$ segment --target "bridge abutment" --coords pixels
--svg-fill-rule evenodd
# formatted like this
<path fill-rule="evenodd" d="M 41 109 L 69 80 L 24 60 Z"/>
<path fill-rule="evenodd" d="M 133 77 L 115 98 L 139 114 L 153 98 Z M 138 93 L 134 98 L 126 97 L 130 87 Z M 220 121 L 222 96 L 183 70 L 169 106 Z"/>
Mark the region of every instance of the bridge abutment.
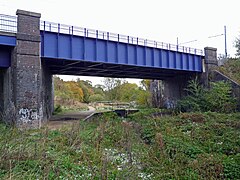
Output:
<path fill-rule="evenodd" d="M 218 65 L 217 56 L 217 48 L 207 47 L 204 48 L 205 59 L 203 61 L 203 71 L 200 77 L 200 80 L 202 84 L 206 87 L 209 87 L 209 83 L 212 79 L 211 77 L 211 73 L 216 69 Z"/>
<path fill-rule="evenodd" d="M 17 10 L 17 35 L 16 33 L 17 41 L 17 45 L 14 50 L 12 55 L 13 91 L 14 102 L 16 110 L 16 126 L 22 128 L 36 128 L 41 127 L 44 119 L 43 112 L 43 101 L 42 68 L 40 54 L 40 19 L 41 15 L 39 13 L 35 13 L 21 10 Z"/>
<path fill-rule="evenodd" d="M 17 32 L 16 36 L 17 40 L 17 44 L 12 53 L 11 64 L 12 62 L 11 68 L 8 69 L 11 73 L 11 77 L 6 78 L 12 81 L 10 83 L 12 91 L 10 100 L 5 99 L 5 103 L 10 102 L 14 104 L 15 109 L 12 113 L 15 118 L 15 125 L 20 128 L 38 128 L 42 126 L 47 120 L 51 115 L 53 109 L 52 104 L 53 106 L 52 83 L 52 76 L 50 72 L 47 67 L 42 64 L 40 54 L 40 45 L 41 41 L 40 34 L 40 20 L 41 14 L 21 10 L 17 10 Z"/>
<path fill-rule="evenodd" d="M 168 108 L 173 108 L 175 107 L 178 100 L 182 98 L 186 94 L 184 90 L 187 86 L 188 81 L 192 78 L 193 74 L 192 76 L 186 75 L 181 75 L 174 77 L 164 80 L 153 80 L 151 83 L 151 89 L 150 87 L 152 98 L 152 103 L 153 107 L 154 107 L 163 108 L 161 107 Z"/>

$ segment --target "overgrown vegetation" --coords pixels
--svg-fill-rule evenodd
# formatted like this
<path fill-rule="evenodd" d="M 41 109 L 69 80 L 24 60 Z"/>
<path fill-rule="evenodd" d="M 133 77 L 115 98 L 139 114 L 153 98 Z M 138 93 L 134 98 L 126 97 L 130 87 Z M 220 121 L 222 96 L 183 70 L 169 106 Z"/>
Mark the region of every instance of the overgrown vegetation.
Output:
<path fill-rule="evenodd" d="M 240 170 L 240 114 L 203 113 L 183 113 L 176 116 L 164 116 L 162 111 L 154 109 L 149 109 L 132 115 L 127 119 L 122 119 L 111 113 L 109 113 L 95 120 L 88 122 L 84 122 L 80 121 L 78 125 L 74 125 L 68 128 L 57 130 L 50 130 L 46 129 L 22 131 L 0 124 L 0 179 L 93 179 L 240 179 Z"/>
<path fill-rule="evenodd" d="M 224 74 L 231 78 L 239 84 L 240 84 L 240 58 L 229 58 L 224 64 L 224 65 L 219 67 L 218 70 Z M 240 48 L 239 51 L 240 53 Z"/>
<path fill-rule="evenodd" d="M 240 36 L 238 36 L 235 41 L 234 44 L 234 45 L 236 49 L 236 56 L 240 57 Z"/>
<path fill-rule="evenodd" d="M 197 79 L 195 79 L 190 81 L 186 90 L 188 94 L 188 95 L 181 100 L 177 103 L 177 110 L 183 112 L 205 112 L 210 111 L 215 112 L 228 113 L 236 111 L 237 103 L 236 98 L 232 97 L 231 86 L 226 82 L 221 81 L 219 82 L 211 82 L 211 88 L 209 89 L 204 89 L 199 83 Z"/>

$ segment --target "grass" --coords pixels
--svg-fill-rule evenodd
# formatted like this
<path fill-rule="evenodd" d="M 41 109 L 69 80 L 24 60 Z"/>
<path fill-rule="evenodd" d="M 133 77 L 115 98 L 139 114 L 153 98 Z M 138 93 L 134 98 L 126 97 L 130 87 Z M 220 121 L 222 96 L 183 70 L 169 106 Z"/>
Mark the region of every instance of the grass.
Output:
<path fill-rule="evenodd" d="M 58 115 L 66 113 L 73 113 L 81 111 L 88 111 L 89 109 L 87 105 L 82 103 L 81 102 L 81 106 L 65 106 L 59 105 L 59 104 L 54 107 L 54 110 L 53 115 L 57 115 L 58 113 Z"/>
<path fill-rule="evenodd" d="M 81 122 L 77 125 L 58 130 L 48 130 L 46 127 L 39 130 L 32 130 L 22 131 L 0 124 L 0 179 L 114 179 L 240 179 L 240 113 L 229 114 L 211 113 L 187 113 L 171 116 L 162 116 L 162 113 L 155 109 L 149 109 L 130 115 L 128 119 L 122 119 L 111 113 L 107 113 L 103 116 L 95 120 L 88 122 Z"/>

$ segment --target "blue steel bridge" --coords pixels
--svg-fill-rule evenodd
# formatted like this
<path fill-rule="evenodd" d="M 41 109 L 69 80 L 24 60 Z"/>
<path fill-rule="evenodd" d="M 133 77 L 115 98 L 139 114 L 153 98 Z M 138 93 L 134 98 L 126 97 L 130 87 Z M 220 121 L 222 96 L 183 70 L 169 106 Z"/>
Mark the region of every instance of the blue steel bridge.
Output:
<path fill-rule="evenodd" d="M 204 55 L 202 50 L 181 46 L 160 42 L 124 35 L 102 31 L 66 25 L 44 21 L 40 21 L 41 49 L 40 55 L 43 64 L 47 66 L 52 74 L 90 76 L 111 77 L 153 79 L 166 79 L 183 74 L 190 74 L 201 73 L 203 70 L 203 63 Z M 16 16 L 0 15 L 0 68 L 6 68 L 11 66 L 11 51 L 16 46 L 17 20 Z"/>

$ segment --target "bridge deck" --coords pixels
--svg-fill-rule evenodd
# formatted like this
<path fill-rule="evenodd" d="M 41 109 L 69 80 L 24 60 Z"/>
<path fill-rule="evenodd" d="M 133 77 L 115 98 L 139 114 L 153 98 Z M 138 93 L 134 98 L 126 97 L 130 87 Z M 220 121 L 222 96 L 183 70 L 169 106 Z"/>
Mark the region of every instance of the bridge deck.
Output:
<path fill-rule="evenodd" d="M 158 76 L 167 77 L 178 74 L 184 73 L 201 72 L 203 55 L 201 50 L 177 46 L 175 45 L 146 40 L 138 38 L 126 36 L 95 30 L 91 30 L 84 28 L 80 28 L 52 23 L 42 22 L 41 27 L 41 53 L 42 57 L 48 64 L 51 70 L 55 74 L 95 75 L 100 76 L 129 77 L 152 78 Z"/>

